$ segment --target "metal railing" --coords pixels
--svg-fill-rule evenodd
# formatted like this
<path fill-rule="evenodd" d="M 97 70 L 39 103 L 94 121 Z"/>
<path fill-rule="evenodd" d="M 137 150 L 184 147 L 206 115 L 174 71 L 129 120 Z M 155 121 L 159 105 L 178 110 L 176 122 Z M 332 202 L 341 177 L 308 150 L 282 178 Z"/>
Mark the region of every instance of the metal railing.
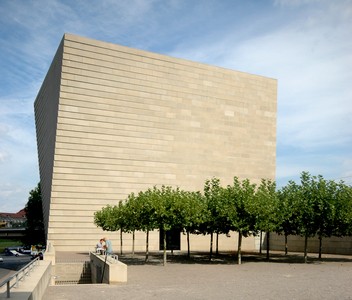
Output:
<path fill-rule="evenodd" d="M 10 297 L 11 288 L 16 287 L 18 287 L 20 281 L 25 279 L 25 276 L 29 276 L 29 274 L 33 269 L 35 265 L 38 265 L 40 257 L 36 257 L 36 258 L 18 271 L 14 274 L 2 282 L 0 284 L 0 288 L 2 288 L 6 283 L 6 288 L 7 298 L 11 298 Z"/>

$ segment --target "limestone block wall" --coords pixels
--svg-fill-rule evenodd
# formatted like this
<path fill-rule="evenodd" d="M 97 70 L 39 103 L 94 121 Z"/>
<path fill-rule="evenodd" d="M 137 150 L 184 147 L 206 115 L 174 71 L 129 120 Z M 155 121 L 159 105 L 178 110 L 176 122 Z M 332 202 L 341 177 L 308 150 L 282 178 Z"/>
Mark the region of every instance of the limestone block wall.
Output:
<path fill-rule="evenodd" d="M 221 234 L 219 235 L 218 248 L 219 252 L 237 252 L 238 248 L 238 232 L 230 232 L 229 235 Z M 190 235 L 190 247 L 191 251 L 199 252 L 210 251 L 210 235 Z M 242 251 L 252 251 L 259 250 L 259 237 L 250 236 L 248 237 L 242 237 L 242 245 L 241 247 Z M 187 251 L 187 236 L 182 234 L 181 235 L 181 251 Z M 216 234 L 214 234 L 213 239 L 213 250 L 215 253 L 216 247 Z"/>
<path fill-rule="evenodd" d="M 273 79 L 184 60 L 89 39 L 65 33 L 59 52 L 61 56 L 61 73 L 55 77 L 55 83 L 59 80 L 59 98 L 56 91 L 37 97 L 35 109 L 46 113 L 36 113 L 37 123 L 47 125 L 49 130 L 37 130 L 38 141 L 55 141 L 53 152 L 38 146 L 41 180 L 45 186 L 46 216 L 48 238 L 58 251 L 90 251 L 102 235 L 107 235 L 115 246 L 119 244 L 117 233 L 104 233 L 93 224 L 93 213 L 109 204 L 116 204 L 130 193 L 146 189 L 155 185 L 172 185 L 187 190 L 202 190 L 205 180 L 214 176 L 219 177 L 224 185 L 231 183 L 234 176 L 258 181 L 262 178 L 275 179 L 276 131 L 276 104 L 277 82 Z M 145 249 L 145 234 L 139 233 L 135 239 L 140 248 Z M 158 234 L 153 234 L 150 243 L 158 248 Z M 48 109 L 48 106 L 57 107 L 56 111 Z M 53 180 L 44 180 L 48 176 Z"/>
<path fill-rule="evenodd" d="M 41 87 L 34 104 L 37 144 L 40 176 L 43 205 L 43 212 L 46 234 L 48 233 L 49 215 L 50 211 L 52 183 L 53 174 L 54 156 L 56 136 L 57 120 L 60 91 L 62 65 L 63 41 L 62 41 L 59 47 L 48 72 Z"/>

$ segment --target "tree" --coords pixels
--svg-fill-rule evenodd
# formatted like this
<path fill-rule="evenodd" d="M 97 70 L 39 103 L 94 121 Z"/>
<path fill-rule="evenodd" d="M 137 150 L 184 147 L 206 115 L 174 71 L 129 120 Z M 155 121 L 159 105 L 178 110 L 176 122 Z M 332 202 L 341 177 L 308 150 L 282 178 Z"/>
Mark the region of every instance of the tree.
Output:
<path fill-rule="evenodd" d="M 200 192 L 189 192 L 181 191 L 182 200 L 184 201 L 182 215 L 183 221 L 183 229 L 187 235 L 187 255 L 190 259 L 190 233 L 199 233 L 200 225 L 204 222 L 206 213 L 206 207 L 204 199 Z"/>
<path fill-rule="evenodd" d="M 132 193 L 128 195 L 125 205 L 124 216 L 125 224 L 125 228 L 126 232 L 132 232 L 132 255 L 134 255 L 135 243 L 135 231 L 141 230 L 140 213 L 141 212 L 140 203 L 134 193 Z"/>
<path fill-rule="evenodd" d="M 156 222 L 158 226 L 163 233 L 163 265 L 165 266 L 167 262 L 166 247 L 167 249 L 166 238 L 166 232 L 172 229 L 177 229 L 181 230 L 183 226 L 182 221 L 182 213 L 183 207 L 179 189 L 174 189 L 169 186 L 162 186 L 160 190 L 155 189 L 155 196 L 153 201 L 156 207 Z"/>
<path fill-rule="evenodd" d="M 220 180 L 217 178 L 213 178 L 210 180 L 206 180 L 204 187 L 204 194 L 207 211 L 204 217 L 205 221 L 201 226 L 201 231 L 205 234 L 210 234 L 210 251 L 209 258 L 211 261 L 213 249 L 213 237 L 214 233 L 220 234 L 223 233 L 227 234 L 233 227 L 231 214 L 234 208 L 231 204 L 231 199 L 225 196 L 224 189 L 220 185 Z"/>
<path fill-rule="evenodd" d="M 107 206 L 102 208 L 101 210 L 94 213 L 94 222 L 97 227 L 101 227 L 104 231 L 115 231 L 116 229 L 115 218 L 113 215 L 113 206 L 107 205 Z"/>
<path fill-rule="evenodd" d="M 278 192 L 278 222 L 276 230 L 277 234 L 284 234 L 285 240 L 285 256 L 288 252 L 288 236 L 298 234 L 298 218 L 300 211 L 300 209 L 298 201 L 299 193 L 298 194 L 299 186 L 295 182 L 289 181 L 287 185 L 281 188 Z"/>
<path fill-rule="evenodd" d="M 97 226 L 102 228 L 105 231 L 116 231 L 120 230 L 120 253 L 123 254 L 123 240 L 122 233 L 125 232 L 126 228 L 125 208 L 121 200 L 118 205 L 112 206 L 108 205 L 104 207 L 99 211 L 95 212 L 94 217 L 94 222 Z"/>
<path fill-rule="evenodd" d="M 298 233 L 305 238 L 304 251 L 304 261 L 307 262 L 307 242 L 309 237 L 318 236 L 319 240 L 319 258 L 321 258 L 322 248 L 322 237 L 330 237 L 334 234 L 334 230 L 336 217 L 336 184 L 331 181 L 327 181 L 320 175 L 316 176 L 312 176 L 307 172 L 302 172 L 301 177 L 301 185 L 298 190 L 298 200 L 300 209 L 299 218 L 299 226 Z"/>
<path fill-rule="evenodd" d="M 114 230 L 120 230 L 120 253 L 122 256 L 123 252 L 123 232 L 128 232 L 127 223 L 128 225 L 128 220 L 126 217 L 126 207 L 123 202 L 124 201 L 119 201 L 118 205 L 113 207 L 113 214 L 115 218 L 115 223 L 116 229 Z"/>
<path fill-rule="evenodd" d="M 139 217 L 141 221 L 141 230 L 147 230 L 147 240 L 149 231 L 158 228 L 163 234 L 163 264 L 166 265 L 166 232 L 172 229 L 177 229 L 181 230 L 183 227 L 183 212 L 184 210 L 181 192 L 178 188 L 174 189 L 169 186 L 162 186 L 160 190 L 155 185 L 153 189 L 149 189 L 145 192 L 139 193 L 137 198 L 139 203 L 140 212 Z"/>
<path fill-rule="evenodd" d="M 156 187 L 152 188 L 154 189 L 149 189 L 144 192 L 139 192 L 135 202 L 139 203 L 135 205 L 139 208 L 139 218 L 141 230 L 146 231 L 146 256 L 145 261 L 147 262 L 149 258 L 149 232 L 153 230 L 158 228 L 157 224 L 156 215 L 156 205 L 154 201 L 155 196 L 156 192 Z"/>
<path fill-rule="evenodd" d="M 307 254 L 308 246 L 308 237 L 314 237 L 317 233 L 319 228 L 319 224 L 321 220 L 319 218 L 319 196 L 316 189 L 314 188 L 314 184 L 313 180 L 308 172 L 301 172 L 301 184 L 298 191 L 299 196 L 298 199 L 300 209 L 299 214 L 298 221 L 299 219 L 298 228 L 298 233 L 305 238 L 304 247 L 304 262 L 307 263 L 308 258 Z"/>
<path fill-rule="evenodd" d="M 324 179 L 321 175 L 316 176 L 318 177 L 313 176 L 311 182 L 311 186 L 313 197 L 313 207 L 315 212 L 315 216 L 317 227 L 317 233 L 319 240 L 319 259 L 321 259 L 322 251 L 322 237 L 331 237 L 334 232 L 334 223 L 336 211 L 335 207 L 336 199 L 335 194 L 336 184 L 332 181 L 328 181 Z"/>
<path fill-rule="evenodd" d="M 278 207 L 276 187 L 276 183 L 270 180 L 262 179 L 261 183 L 257 190 L 255 194 L 253 206 L 253 212 L 256 216 L 256 230 L 258 230 L 266 232 L 267 249 L 267 253 L 266 258 L 269 259 L 270 243 L 270 232 L 276 231 L 278 222 Z"/>
<path fill-rule="evenodd" d="M 23 242 L 28 245 L 35 245 L 39 244 L 44 245 L 45 243 L 45 234 L 43 218 L 42 198 L 41 191 L 40 183 L 38 183 L 37 187 L 30 191 L 28 201 L 25 207 L 26 218 L 27 220 L 26 224 L 25 235 L 23 239 Z"/>
<path fill-rule="evenodd" d="M 333 235 L 338 237 L 347 236 L 352 236 L 352 187 L 345 184 L 342 181 L 338 183 L 330 183 L 335 185 L 335 202 L 336 212 L 334 222 L 334 231 Z"/>
<path fill-rule="evenodd" d="M 238 248 L 237 252 L 238 258 L 238 264 L 241 264 L 242 260 L 242 236 L 246 237 L 255 232 L 256 228 L 256 218 L 253 204 L 255 192 L 256 185 L 251 183 L 247 178 L 241 182 L 237 177 L 234 177 L 233 184 L 232 186 L 228 185 L 225 193 L 228 200 L 227 202 L 232 204 L 233 208 L 229 217 L 231 218 L 231 228 L 238 232 Z"/>

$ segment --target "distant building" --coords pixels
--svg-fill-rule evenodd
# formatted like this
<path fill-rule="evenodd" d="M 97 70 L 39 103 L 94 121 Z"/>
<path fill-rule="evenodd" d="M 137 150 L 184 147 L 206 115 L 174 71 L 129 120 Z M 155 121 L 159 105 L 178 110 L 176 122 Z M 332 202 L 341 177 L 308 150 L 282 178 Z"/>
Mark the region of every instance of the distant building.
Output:
<path fill-rule="evenodd" d="M 136 192 L 158 185 L 178 186 L 185 190 L 202 190 L 206 179 L 218 176 L 224 185 L 231 183 L 234 175 L 257 182 L 262 178 L 275 179 L 276 159 L 276 136 L 277 80 L 269 78 L 226 69 L 85 38 L 65 33 L 35 102 L 35 117 L 45 228 L 48 241 L 59 251 L 91 251 L 100 237 L 107 234 L 118 252 L 118 233 L 104 233 L 92 223 L 94 212 L 109 204 L 114 205 L 132 192 Z M 208 249 L 208 237 L 193 237 L 192 249 Z M 231 238 L 222 237 L 220 249 L 235 249 L 234 233 Z M 145 233 L 138 233 L 136 237 L 136 250 L 145 250 Z M 150 249 L 159 250 L 159 239 L 157 233 L 151 236 Z M 253 237 L 244 242 L 244 248 L 251 249 L 258 247 Z M 182 235 L 181 249 L 187 248 Z M 125 247 L 130 247 L 132 242 L 127 242 Z"/>
<path fill-rule="evenodd" d="M 25 227 L 26 219 L 26 214 L 24 209 L 23 209 L 16 213 L 12 213 L 0 212 L 0 228 L 23 228 Z"/>

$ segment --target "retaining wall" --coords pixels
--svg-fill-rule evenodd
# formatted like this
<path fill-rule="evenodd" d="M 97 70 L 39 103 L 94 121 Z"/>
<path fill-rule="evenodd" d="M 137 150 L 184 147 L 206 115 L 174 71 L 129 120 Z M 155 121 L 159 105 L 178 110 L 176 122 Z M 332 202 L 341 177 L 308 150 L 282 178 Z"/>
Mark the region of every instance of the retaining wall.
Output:
<path fill-rule="evenodd" d="M 100 255 L 95 253 L 90 253 L 91 271 L 91 275 L 92 283 L 100 283 L 113 284 L 123 282 L 127 282 L 127 265 L 119 261 L 111 256 Z"/>

